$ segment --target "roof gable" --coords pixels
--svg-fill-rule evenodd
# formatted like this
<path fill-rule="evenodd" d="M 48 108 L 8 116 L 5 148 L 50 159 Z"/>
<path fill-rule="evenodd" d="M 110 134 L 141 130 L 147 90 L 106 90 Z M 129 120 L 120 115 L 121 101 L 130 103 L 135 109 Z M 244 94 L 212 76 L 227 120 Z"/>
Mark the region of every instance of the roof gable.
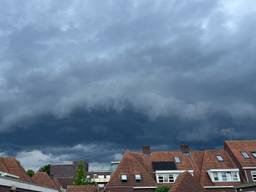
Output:
<path fill-rule="evenodd" d="M 170 190 L 170 192 L 205 192 L 205 189 L 201 186 L 199 182 L 196 181 L 196 180 L 190 173 L 186 172 L 184 173 L 182 173 L 177 179 L 175 183 Z"/>
<path fill-rule="evenodd" d="M 50 177 L 46 172 L 42 172 L 38 171 L 32 178 L 32 180 L 35 184 L 45 187 L 56 189 L 58 189 L 58 187 L 55 181 L 51 178 Z"/>
<path fill-rule="evenodd" d="M 31 180 L 31 178 L 29 177 L 24 169 L 16 159 L 12 157 L 0 157 L 0 171 L 7 172 L 7 173 L 19 176 L 21 180 L 30 182 Z"/>
<path fill-rule="evenodd" d="M 231 155 L 234 156 L 234 157 L 242 167 L 247 167 L 256 166 L 256 158 L 252 156 L 251 152 L 256 152 L 256 140 L 242 140 L 240 141 L 225 141 L 225 147 L 227 150 L 228 151 L 232 153 Z M 247 152 L 250 158 L 249 159 L 245 159 L 242 155 L 241 152 Z"/>

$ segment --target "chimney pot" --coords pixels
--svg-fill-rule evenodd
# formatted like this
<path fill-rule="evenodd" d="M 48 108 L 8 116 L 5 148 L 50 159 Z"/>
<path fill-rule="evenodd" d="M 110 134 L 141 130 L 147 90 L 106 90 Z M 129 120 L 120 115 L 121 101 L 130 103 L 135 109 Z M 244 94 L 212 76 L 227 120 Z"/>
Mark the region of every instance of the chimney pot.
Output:
<path fill-rule="evenodd" d="M 143 146 L 143 154 L 147 154 L 147 155 L 151 154 L 151 151 L 150 146 Z"/>
<path fill-rule="evenodd" d="M 188 145 L 186 144 L 182 144 L 180 145 L 181 151 L 182 153 L 186 154 L 190 154 L 190 149 Z"/>

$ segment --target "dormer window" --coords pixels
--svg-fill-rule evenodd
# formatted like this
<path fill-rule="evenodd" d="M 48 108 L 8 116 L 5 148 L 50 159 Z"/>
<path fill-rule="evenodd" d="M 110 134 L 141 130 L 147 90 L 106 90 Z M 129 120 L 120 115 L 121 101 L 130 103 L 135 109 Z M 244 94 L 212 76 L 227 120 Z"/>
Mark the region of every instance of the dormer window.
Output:
<path fill-rule="evenodd" d="M 180 157 L 174 157 L 175 162 L 177 163 L 181 163 L 181 161 Z"/>
<path fill-rule="evenodd" d="M 139 174 L 135 174 L 135 180 L 136 182 L 140 182 L 141 180 L 141 175 Z"/>
<path fill-rule="evenodd" d="M 212 170 L 208 170 L 208 173 L 213 183 L 214 182 L 239 182 L 240 180 L 239 174 L 239 170 L 237 169 L 210 169 Z"/>
<path fill-rule="evenodd" d="M 216 157 L 219 162 L 223 162 L 224 160 L 222 156 L 221 155 L 217 155 Z"/>
<path fill-rule="evenodd" d="M 243 151 L 242 153 L 241 151 L 241 153 L 244 158 L 245 159 L 249 159 L 250 157 L 248 153 Z"/>
<path fill-rule="evenodd" d="M 252 152 L 251 153 L 254 158 L 256 158 L 256 151 Z"/>
<path fill-rule="evenodd" d="M 121 176 L 121 181 L 123 182 L 127 182 L 128 178 L 127 179 L 127 175 L 123 174 Z"/>
<path fill-rule="evenodd" d="M 256 182 L 256 171 L 251 171 L 252 178 L 253 182 Z"/>

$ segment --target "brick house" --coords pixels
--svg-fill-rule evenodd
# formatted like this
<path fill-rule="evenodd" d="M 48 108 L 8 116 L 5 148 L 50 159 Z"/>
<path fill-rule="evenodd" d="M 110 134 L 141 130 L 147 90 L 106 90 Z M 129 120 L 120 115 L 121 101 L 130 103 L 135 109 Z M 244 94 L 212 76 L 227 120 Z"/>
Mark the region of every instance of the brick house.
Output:
<path fill-rule="evenodd" d="M 69 185 L 72 185 L 73 183 L 74 178 L 76 174 L 76 170 L 79 163 L 79 162 L 83 162 L 84 166 L 85 172 L 88 172 L 88 163 L 85 161 L 75 161 L 71 164 L 61 164 L 51 165 L 50 168 L 50 176 L 57 180 L 59 182 L 63 189 L 67 189 L 68 184 Z"/>
<path fill-rule="evenodd" d="M 199 151 L 190 150 L 188 146 L 182 145 L 180 151 L 161 151 L 151 152 L 150 147 L 144 147 L 142 152 L 125 152 L 121 161 L 111 178 L 105 189 L 106 192 L 114 192 L 121 191 L 125 192 L 144 191 L 150 192 L 154 191 L 157 186 L 163 184 L 173 186 L 181 173 L 188 172 L 193 176 L 194 180 L 202 185 L 206 191 L 212 192 L 217 191 L 221 192 L 242 191 L 255 191 L 254 185 L 251 183 L 255 181 L 256 159 L 255 155 L 256 147 L 256 140 L 252 141 L 226 141 L 223 149 L 219 149 Z M 246 182 L 250 184 L 245 186 Z M 244 154 L 248 154 L 249 158 Z"/>

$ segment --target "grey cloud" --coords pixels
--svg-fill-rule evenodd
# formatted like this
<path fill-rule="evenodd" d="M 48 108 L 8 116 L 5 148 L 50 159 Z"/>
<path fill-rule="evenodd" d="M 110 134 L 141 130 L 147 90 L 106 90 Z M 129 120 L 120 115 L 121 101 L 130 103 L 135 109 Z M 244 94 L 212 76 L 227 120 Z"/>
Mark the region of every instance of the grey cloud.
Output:
<path fill-rule="evenodd" d="M 124 147 L 135 149 L 144 143 L 149 143 L 155 146 L 177 147 L 177 142 L 189 142 L 196 147 L 208 140 L 213 142 L 212 146 L 219 145 L 222 140 L 227 138 L 250 138 L 255 124 L 256 105 L 254 97 L 256 90 L 254 84 L 256 74 L 255 63 L 255 49 L 256 39 L 254 33 L 255 26 L 255 1 L 204 1 L 200 0 L 186 1 L 166 0 L 158 1 L 79 1 L 44 1 L 40 0 L 23 2 L 12 0 L 1 1 L 0 13 L 0 137 L 14 137 L 8 141 L 3 138 L 1 145 L 12 154 L 25 149 L 34 150 L 36 146 L 41 150 L 46 150 L 44 143 L 50 146 L 65 146 L 65 151 L 69 146 L 107 143 L 114 148 L 109 154 L 120 153 Z M 38 133 L 45 137 L 37 138 Z M 31 136 L 31 140 L 23 139 Z M 170 141 L 170 137 L 175 137 Z"/>

